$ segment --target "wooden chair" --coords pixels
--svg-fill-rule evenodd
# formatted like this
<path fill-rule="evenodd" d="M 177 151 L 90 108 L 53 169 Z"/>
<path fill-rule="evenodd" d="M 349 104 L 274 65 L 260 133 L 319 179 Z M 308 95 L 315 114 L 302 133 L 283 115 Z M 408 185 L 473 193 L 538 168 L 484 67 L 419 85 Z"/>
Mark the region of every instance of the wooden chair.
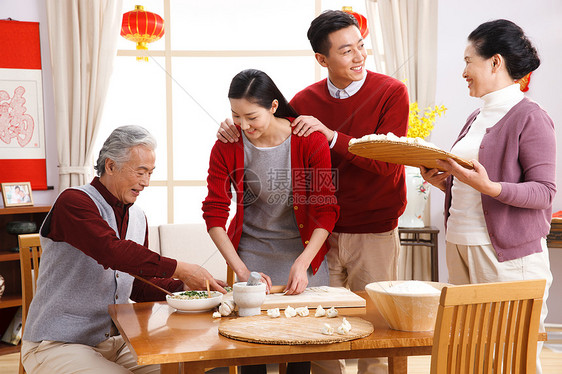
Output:
<path fill-rule="evenodd" d="M 524 373 L 531 374 L 536 372 L 537 344 L 541 309 L 546 280 L 520 281 L 443 287 L 435 327 L 431 364 L 431 374 L 444 373 Z"/>
<path fill-rule="evenodd" d="M 35 293 L 39 268 L 39 262 L 42 252 L 39 236 L 39 234 L 25 234 L 18 236 L 22 286 L 22 334 L 24 328 L 30 304 Z M 25 373 L 20 358 L 19 369 L 20 374 Z"/>

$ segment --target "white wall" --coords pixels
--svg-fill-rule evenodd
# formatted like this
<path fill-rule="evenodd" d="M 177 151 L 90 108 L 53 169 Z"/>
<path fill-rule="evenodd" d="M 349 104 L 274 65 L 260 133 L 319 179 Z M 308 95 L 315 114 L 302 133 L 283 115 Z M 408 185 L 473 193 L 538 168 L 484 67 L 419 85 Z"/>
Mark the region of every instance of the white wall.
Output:
<path fill-rule="evenodd" d="M 47 184 L 54 187 L 53 189 L 44 191 L 33 190 L 33 195 L 34 205 L 51 205 L 58 194 L 58 160 L 56 144 L 53 91 L 47 24 L 45 1 L 39 0 L 25 0 L 9 1 L 5 0 L 0 2 L 0 19 L 5 19 L 10 18 L 17 21 L 39 22 L 41 46 L 43 87 L 44 113 L 46 151 L 47 171 Z"/>
<path fill-rule="evenodd" d="M 506 18 L 520 25 L 533 42 L 539 53 L 542 65 L 532 75 L 530 88 L 526 95 L 540 104 L 555 121 L 558 145 L 562 145 L 562 107 L 560 99 L 560 89 L 562 85 L 562 75 L 560 71 L 560 61 L 562 61 L 562 24 L 559 19 L 562 14 L 562 2 L 558 0 L 544 0 L 531 2 L 523 0 L 474 0 L 470 1 L 448 0 L 440 0 L 439 5 L 438 32 L 438 63 L 436 103 L 445 105 L 448 109 L 446 115 L 438 120 L 431 141 L 446 150 L 450 148 L 469 114 L 480 106 L 481 100 L 469 97 L 466 83 L 461 76 L 464 65 L 463 56 L 467 35 L 481 23 L 498 18 Z M 443 194 L 433 187 L 431 194 L 431 224 L 441 229 L 439 247 L 440 279 L 446 281 L 448 277 L 445 260 L 445 249 L 443 219 Z M 546 321 L 562 323 L 562 302 L 551 296 L 549 300 L 549 317 Z M 551 295 L 561 292 L 562 285 L 555 277 L 562 276 L 562 270 L 552 266 L 556 283 L 551 290 Z M 551 249 L 551 264 L 562 264 L 562 249 Z M 562 194 L 558 193 L 554 201 L 553 211 L 562 210 Z M 562 189 L 562 174 L 557 174 L 558 190 Z M 557 153 L 557 164 L 562 166 L 562 151 Z"/>

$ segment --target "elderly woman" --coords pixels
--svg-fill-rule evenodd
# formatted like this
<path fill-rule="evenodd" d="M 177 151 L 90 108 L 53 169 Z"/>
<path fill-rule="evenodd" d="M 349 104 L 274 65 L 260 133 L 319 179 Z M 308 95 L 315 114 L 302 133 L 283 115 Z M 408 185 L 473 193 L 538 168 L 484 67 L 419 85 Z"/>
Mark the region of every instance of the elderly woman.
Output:
<path fill-rule="evenodd" d="M 464 58 L 466 65 L 462 75 L 467 81 L 470 96 L 482 98 L 483 106 L 471 114 L 452 148 L 453 153 L 473 162 L 474 170 L 465 169 L 451 159 L 439 164 L 447 171 L 442 173 L 435 169 L 422 169 L 423 178 L 445 192 L 446 247 L 449 281 L 454 284 L 481 283 L 527 279 L 547 279 L 541 318 L 541 329 L 547 313 L 546 301 L 552 280 L 546 238 L 549 233 L 553 199 L 556 191 L 555 180 L 555 166 L 556 150 L 554 124 L 545 111 L 537 104 L 524 96 L 517 81 L 539 67 L 540 61 L 537 52 L 520 27 L 510 21 L 501 19 L 481 24 L 469 36 Z M 537 358 L 537 373 L 541 373 L 540 362 Z M 538 348 L 539 354 L 542 344 Z"/>

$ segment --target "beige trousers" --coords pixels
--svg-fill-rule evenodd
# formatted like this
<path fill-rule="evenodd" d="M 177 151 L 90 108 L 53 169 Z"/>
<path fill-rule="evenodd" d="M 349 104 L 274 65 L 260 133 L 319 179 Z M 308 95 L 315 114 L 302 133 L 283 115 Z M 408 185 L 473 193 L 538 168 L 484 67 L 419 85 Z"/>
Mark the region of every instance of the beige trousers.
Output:
<path fill-rule="evenodd" d="M 388 232 L 380 233 L 355 234 L 343 233 L 332 233 L 328 239 L 330 247 L 327 257 L 330 274 L 330 286 L 337 287 L 348 287 L 353 291 L 363 291 L 368 283 L 379 281 L 396 280 L 398 276 L 398 259 L 400 248 L 398 229 L 397 228 Z M 358 374 L 382 374 L 388 372 L 387 358 L 358 359 Z M 312 362 L 312 374 L 324 374 L 345 373 L 345 360 L 332 360 L 330 361 L 318 361 Z"/>
<path fill-rule="evenodd" d="M 22 361 L 27 374 L 47 374 L 86 373 L 97 374 L 102 373 L 106 374 L 128 373 L 145 374 L 160 373 L 160 365 L 137 366 L 135 359 L 121 336 L 117 335 L 106 340 L 94 347 L 81 344 L 73 344 L 54 341 L 31 342 L 26 340 L 22 341 L 21 353 Z"/>
<path fill-rule="evenodd" d="M 550 268 L 549 255 L 546 239 L 542 238 L 541 243 L 542 252 L 536 253 L 517 259 L 501 262 L 497 260 L 496 254 L 492 245 L 479 245 L 473 246 L 459 245 L 446 242 L 446 256 L 449 275 L 449 282 L 453 284 L 468 284 L 537 279 L 546 279 L 546 285 L 543 300 L 540 322 L 540 331 L 544 331 L 544 322 L 548 312 L 546 303 L 553 278 Z M 539 357 L 544 342 L 539 342 L 537 348 L 537 374 L 541 374 L 542 370 Z"/>

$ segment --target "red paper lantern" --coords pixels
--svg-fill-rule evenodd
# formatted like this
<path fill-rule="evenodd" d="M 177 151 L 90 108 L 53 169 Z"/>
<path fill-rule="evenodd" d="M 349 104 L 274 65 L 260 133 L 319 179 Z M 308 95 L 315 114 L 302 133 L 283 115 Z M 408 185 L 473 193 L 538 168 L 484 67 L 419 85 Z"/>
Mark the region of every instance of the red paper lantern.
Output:
<path fill-rule="evenodd" d="M 148 50 L 147 44 L 159 40 L 164 34 L 164 21 L 159 15 L 154 13 L 145 11 L 143 6 L 137 4 L 134 11 L 129 11 L 123 15 L 121 33 L 119 34 L 126 39 L 137 43 L 136 48 L 138 50 Z M 148 61 L 148 57 L 137 57 L 137 60 L 143 60 Z"/>
<path fill-rule="evenodd" d="M 352 15 L 355 17 L 359 25 L 359 29 L 362 37 L 364 39 L 368 36 L 369 32 L 367 25 L 367 18 L 362 15 L 353 11 L 351 6 L 344 6 L 341 10 Z"/>

